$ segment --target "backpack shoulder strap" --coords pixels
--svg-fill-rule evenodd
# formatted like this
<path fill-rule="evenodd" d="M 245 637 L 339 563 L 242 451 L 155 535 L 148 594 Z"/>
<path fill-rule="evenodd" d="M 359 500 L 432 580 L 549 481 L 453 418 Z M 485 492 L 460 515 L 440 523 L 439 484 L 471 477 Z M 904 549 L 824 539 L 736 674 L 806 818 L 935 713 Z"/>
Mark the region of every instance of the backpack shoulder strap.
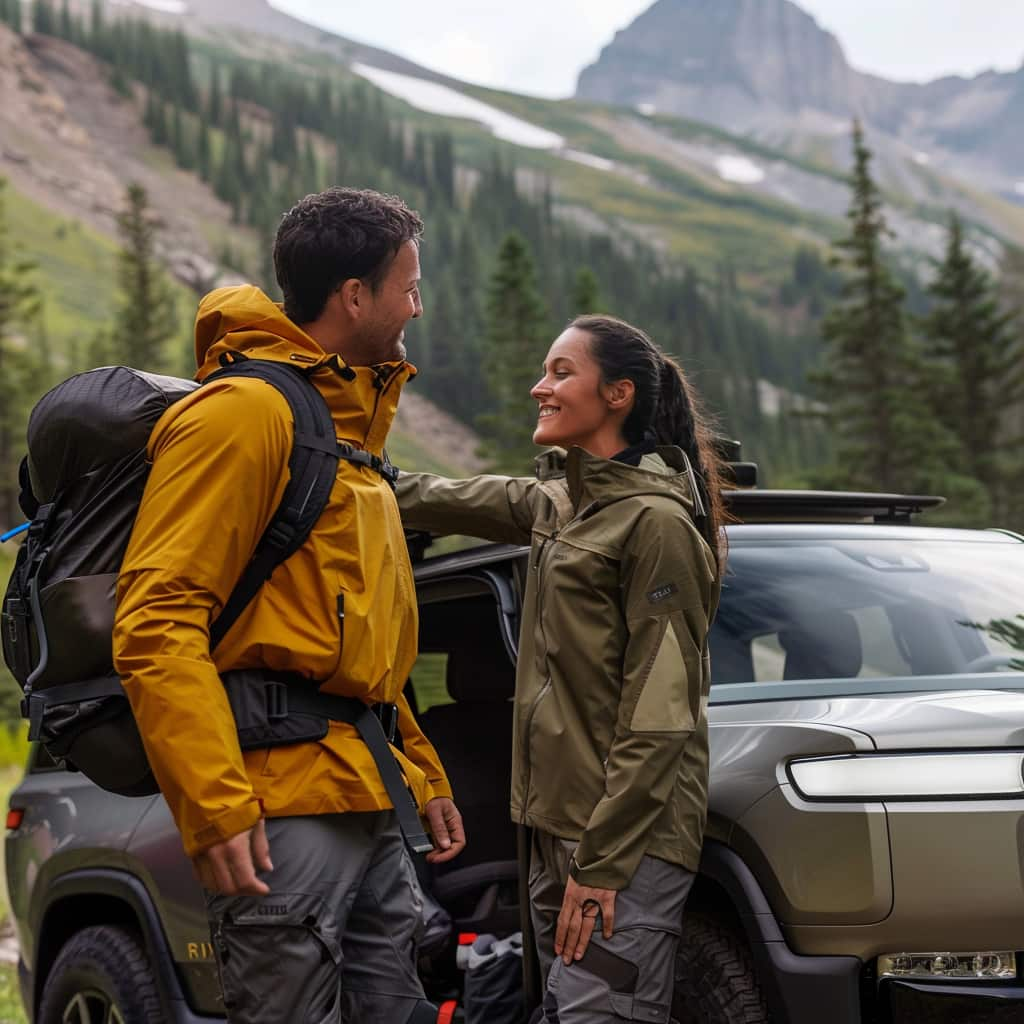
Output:
<path fill-rule="evenodd" d="M 250 561 L 211 628 L 210 651 L 217 646 L 275 569 L 304 543 L 326 506 L 336 477 L 339 455 L 333 419 L 324 398 L 302 370 L 285 363 L 235 356 L 236 360 L 209 375 L 203 383 L 227 377 L 254 377 L 265 381 L 278 390 L 289 404 L 294 424 L 294 439 L 289 461 L 290 478 L 281 501 L 257 545 Z"/>

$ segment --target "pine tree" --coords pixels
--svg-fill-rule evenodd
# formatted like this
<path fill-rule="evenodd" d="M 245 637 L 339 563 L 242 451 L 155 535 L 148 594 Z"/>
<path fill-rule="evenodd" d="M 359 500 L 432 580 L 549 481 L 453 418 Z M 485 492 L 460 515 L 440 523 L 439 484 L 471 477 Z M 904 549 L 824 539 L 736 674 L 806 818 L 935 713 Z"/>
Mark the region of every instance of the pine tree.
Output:
<path fill-rule="evenodd" d="M 311 194 L 320 190 L 320 173 L 319 164 L 314 147 L 311 133 L 306 131 L 299 173 L 300 193 L 305 194 Z"/>
<path fill-rule="evenodd" d="M 432 176 L 436 188 L 446 203 L 454 205 L 455 197 L 455 166 L 453 141 L 451 135 L 447 133 L 434 135 L 432 147 Z"/>
<path fill-rule="evenodd" d="M 166 111 L 164 102 L 157 96 L 153 100 L 152 119 L 150 129 L 152 142 L 159 147 L 167 144 L 170 138 L 170 131 L 167 121 Z"/>
<path fill-rule="evenodd" d="M 102 50 L 106 33 L 102 4 L 101 0 L 91 0 L 88 40 L 89 49 L 96 55 L 102 55 Z"/>
<path fill-rule="evenodd" d="M 0 177 L 0 528 L 9 527 L 20 521 L 18 503 L 17 468 L 21 449 L 25 446 L 21 434 L 27 409 L 27 375 L 31 353 L 27 351 L 25 332 L 38 318 L 42 303 L 41 293 L 33 278 L 35 266 L 22 255 L 11 239 L 6 214 L 6 181 Z"/>
<path fill-rule="evenodd" d="M 836 445 L 837 466 L 833 483 L 871 490 L 912 492 L 932 486 L 944 460 L 950 453 L 950 441 L 931 416 L 925 397 L 932 391 L 924 365 L 909 336 L 903 309 L 904 291 L 886 264 L 881 244 L 889 233 L 882 207 L 882 198 L 870 172 L 870 157 L 859 122 L 855 122 L 853 133 L 855 166 L 851 181 L 853 195 L 849 211 L 850 233 L 835 244 L 834 264 L 847 272 L 839 301 L 828 311 L 821 330 L 827 344 L 824 370 L 814 376 L 827 406 L 826 418 Z"/>
<path fill-rule="evenodd" d="M 170 132 L 170 144 L 177 165 L 187 170 L 192 169 L 195 163 L 194 153 L 183 118 L 181 106 L 176 101 L 173 105 Z"/>
<path fill-rule="evenodd" d="M 32 30 L 36 33 L 46 35 L 55 35 L 57 30 L 57 18 L 52 3 L 48 0 L 33 0 L 32 7 Z"/>
<path fill-rule="evenodd" d="M 571 312 L 573 316 L 584 314 L 600 312 L 603 306 L 598 279 L 590 268 L 585 266 L 579 268 L 573 281 L 571 293 Z"/>
<path fill-rule="evenodd" d="M 528 392 L 539 377 L 548 339 L 547 314 L 537 289 L 534 262 L 526 242 L 517 232 L 507 234 L 499 249 L 496 267 L 489 283 L 487 302 L 487 325 L 484 350 L 485 371 L 489 385 L 492 411 L 478 419 L 485 441 L 484 451 L 496 471 L 522 474 L 529 471 L 530 461 L 537 451 L 532 441 L 535 424 L 535 406 Z"/>
<path fill-rule="evenodd" d="M 219 68 L 214 64 L 211 69 L 211 76 L 207 107 L 207 120 L 211 126 L 219 126 L 223 115 L 223 103 L 221 83 Z"/>
<path fill-rule="evenodd" d="M 209 181 L 212 173 L 212 161 L 210 131 L 206 119 L 200 118 L 197 131 L 196 160 L 196 167 L 201 178 L 205 181 Z"/>
<path fill-rule="evenodd" d="M 464 420 L 471 420 L 473 415 L 472 400 L 477 383 L 474 376 L 480 360 L 478 339 L 460 337 L 459 300 L 454 274 L 447 267 L 441 271 L 429 302 L 425 307 L 424 325 L 428 331 L 430 360 L 423 370 L 432 379 L 431 398 L 446 411 Z"/>
<path fill-rule="evenodd" d="M 113 361 L 145 370 L 161 370 L 167 363 L 166 342 L 177 333 L 178 326 L 174 300 L 167 278 L 156 257 L 157 226 L 150 212 L 147 193 L 141 185 L 133 183 L 126 189 L 126 206 L 118 216 L 118 227 L 122 245 L 118 260 L 119 297 L 110 339 L 110 353 Z"/>
<path fill-rule="evenodd" d="M 967 469 L 986 488 L 997 516 L 1007 513 L 1006 478 L 1011 471 L 1003 454 L 1007 413 L 1024 395 L 1023 349 L 1020 326 L 1013 313 L 1003 308 L 995 281 L 972 259 L 965 242 L 962 224 L 954 213 L 950 217 L 946 254 L 928 291 L 936 304 L 923 322 L 927 354 L 941 370 L 940 385 L 932 396 L 935 415 L 944 421 L 962 443 Z"/>

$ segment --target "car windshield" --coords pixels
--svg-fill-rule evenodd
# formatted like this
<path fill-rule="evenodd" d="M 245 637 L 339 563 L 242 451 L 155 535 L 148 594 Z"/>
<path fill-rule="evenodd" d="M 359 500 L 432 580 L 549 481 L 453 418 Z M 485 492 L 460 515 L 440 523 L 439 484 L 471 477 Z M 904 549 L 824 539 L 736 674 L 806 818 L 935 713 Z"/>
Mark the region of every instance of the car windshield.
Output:
<path fill-rule="evenodd" d="M 918 539 L 735 540 L 731 544 L 719 613 L 710 640 L 714 684 L 770 681 L 910 677 L 1024 670 L 1024 544 Z M 992 686 L 999 686 L 999 675 L 992 675 Z"/>

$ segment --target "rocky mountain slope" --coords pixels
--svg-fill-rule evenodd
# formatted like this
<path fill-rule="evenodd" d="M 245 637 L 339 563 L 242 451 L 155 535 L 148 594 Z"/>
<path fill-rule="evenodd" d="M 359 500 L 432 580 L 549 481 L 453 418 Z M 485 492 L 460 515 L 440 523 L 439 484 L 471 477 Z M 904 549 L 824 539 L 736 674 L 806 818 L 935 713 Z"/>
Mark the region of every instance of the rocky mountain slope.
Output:
<path fill-rule="evenodd" d="M 191 319 L 198 295 L 212 287 L 243 280 L 237 269 L 225 263 L 221 251 L 227 239 L 236 252 L 257 248 L 251 229 L 231 223 L 231 209 L 194 175 L 175 167 L 167 151 L 153 146 L 140 120 L 140 107 L 113 90 L 102 67 L 88 53 L 57 38 L 42 36 L 21 37 L 0 24 L 0 176 L 8 180 L 8 216 L 18 248 L 37 263 L 36 279 L 44 293 L 46 327 L 58 372 L 77 368 L 71 348 L 81 353 L 93 333 L 109 319 L 115 284 L 114 240 L 126 182 L 142 182 L 161 227 L 162 256 L 176 280 L 175 295 L 181 326 L 182 373 L 187 360 Z M 405 397 L 392 439 L 393 456 L 401 466 L 444 472 L 474 472 L 483 467 L 474 433 L 413 389 Z"/>
<path fill-rule="evenodd" d="M 1006 243 L 1024 244 L 1024 197 L 1015 194 L 1016 180 L 983 156 L 990 151 L 1005 160 L 1024 144 L 1024 133 L 1000 130 L 1013 108 L 1004 98 L 1009 76 L 981 76 L 967 96 L 953 78 L 927 86 L 934 115 L 905 101 L 926 87 L 895 85 L 850 69 L 839 43 L 790 0 L 659 0 L 612 41 L 596 64 L 582 73 L 578 100 L 547 101 L 475 87 L 382 50 L 314 27 L 271 7 L 266 0 L 102 0 L 109 16 L 141 14 L 252 59 L 348 67 L 419 111 L 462 119 L 464 148 L 480 152 L 481 140 L 491 133 L 524 149 L 516 159 L 551 180 L 558 205 L 576 220 L 608 234 L 636 234 L 665 250 L 709 268 L 724 260 L 761 274 L 786 263 L 799 243 L 827 244 L 838 232 L 848 196 L 843 178 L 850 164 L 850 110 L 871 112 L 869 140 L 877 155 L 876 170 L 892 199 L 896 242 L 916 262 L 940 253 L 946 209 L 956 208 L 973 229 L 976 246 L 994 268 Z M 992 121 L 946 112 L 987 105 L 997 112 Z M 517 122 L 509 134 L 480 109 L 480 102 Z M 965 158 L 966 138 L 950 159 L 953 136 L 974 130 L 976 145 Z M 907 127 L 892 127 L 905 109 Z M 943 105 L 954 92 L 960 105 Z"/>
<path fill-rule="evenodd" d="M 896 83 L 852 69 L 838 40 L 791 0 L 659 0 L 615 36 L 596 61 L 579 75 L 577 97 L 699 119 L 795 149 L 827 148 L 828 140 L 847 131 L 850 117 L 858 115 L 881 137 L 880 145 L 909 147 L 920 162 L 976 179 L 992 191 L 1024 201 L 1024 66 L 1015 73 L 989 72 L 970 79 L 952 76 L 926 84 Z"/>

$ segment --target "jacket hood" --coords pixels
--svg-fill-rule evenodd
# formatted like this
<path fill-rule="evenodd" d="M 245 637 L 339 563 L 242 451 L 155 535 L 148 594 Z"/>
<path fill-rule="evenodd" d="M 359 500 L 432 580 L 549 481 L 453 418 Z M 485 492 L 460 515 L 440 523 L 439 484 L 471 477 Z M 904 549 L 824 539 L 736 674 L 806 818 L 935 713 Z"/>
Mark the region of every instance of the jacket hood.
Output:
<path fill-rule="evenodd" d="M 309 372 L 331 409 L 339 437 L 380 455 L 395 413 L 401 388 L 417 371 L 406 360 L 374 367 L 349 365 L 338 354 L 328 354 L 316 341 L 285 315 L 282 307 L 254 285 L 219 288 L 200 300 L 195 329 L 196 378 L 201 381 L 221 367 L 221 357 L 228 352 L 239 352 L 250 357 L 292 363 Z"/>
<path fill-rule="evenodd" d="M 683 505 L 692 519 L 696 514 L 688 460 L 684 452 L 676 446 L 659 446 L 655 452 L 644 455 L 638 466 L 594 455 L 574 445 L 569 451 L 554 447 L 543 453 L 535 460 L 537 476 L 540 481 L 564 477 L 575 512 L 595 502 L 598 508 L 629 497 L 658 494 L 670 497 Z"/>
<path fill-rule="evenodd" d="M 293 362 L 309 367 L 327 362 L 330 358 L 315 340 L 285 315 L 283 308 L 254 285 L 220 288 L 205 296 L 200 302 L 195 327 L 195 353 L 199 380 L 218 369 L 220 355 L 229 350 L 255 356 L 257 349 L 259 358 Z M 338 356 L 339 364 L 344 365 Z"/>

